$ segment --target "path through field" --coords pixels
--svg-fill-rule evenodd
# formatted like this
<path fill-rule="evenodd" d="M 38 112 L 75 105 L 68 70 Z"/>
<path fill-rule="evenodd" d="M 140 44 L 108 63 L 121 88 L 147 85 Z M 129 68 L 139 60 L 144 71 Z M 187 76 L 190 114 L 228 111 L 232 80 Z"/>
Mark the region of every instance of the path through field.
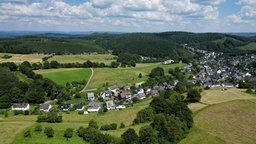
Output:
<path fill-rule="evenodd" d="M 91 75 L 87 82 L 85 86 L 80 92 L 81 93 L 86 91 L 86 89 L 90 82 L 94 74 L 94 72 L 93 68 L 90 68 L 92 73 L 91 74 Z"/>

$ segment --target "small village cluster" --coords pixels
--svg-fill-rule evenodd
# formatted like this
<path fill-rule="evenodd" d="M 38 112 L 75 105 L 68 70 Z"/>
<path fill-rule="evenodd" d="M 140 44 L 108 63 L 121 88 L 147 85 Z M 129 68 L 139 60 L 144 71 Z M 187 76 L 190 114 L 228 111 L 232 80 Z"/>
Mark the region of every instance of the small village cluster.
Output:
<path fill-rule="evenodd" d="M 61 111 L 67 111 L 71 108 L 78 111 L 84 111 L 84 114 L 88 114 L 90 112 L 97 112 L 103 107 L 102 103 L 97 101 L 97 99 L 101 98 L 103 99 L 105 103 L 105 107 L 109 110 L 117 110 L 126 108 L 125 103 L 132 103 L 132 98 L 136 98 L 140 100 L 142 100 L 148 97 L 156 97 L 161 91 L 172 88 L 173 86 L 165 82 L 158 86 L 154 86 L 153 88 L 147 87 L 142 88 L 138 88 L 131 92 L 131 89 L 132 85 L 130 84 L 126 86 L 125 86 L 121 89 L 119 88 L 115 85 L 110 87 L 106 90 L 105 91 L 101 91 L 97 96 L 97 98 L 94 93 L 95 92 L 91 92 L 87 93 L 87 108 L 85 111 L 85 105 L 81 104 L 83 103 L 77 104 L 69 104 L 67 103 L 58 105 L 57 109 Z M 30 109 L 30 105 L 27 103 L 17 103 L 12 105 L 12 110 L 19 110 L 26 111 Z M 48 112 L 52 107 L 52 105 L 48 103 L 41 103 L 40 106 L 39 110 L 42 112 Z"/>

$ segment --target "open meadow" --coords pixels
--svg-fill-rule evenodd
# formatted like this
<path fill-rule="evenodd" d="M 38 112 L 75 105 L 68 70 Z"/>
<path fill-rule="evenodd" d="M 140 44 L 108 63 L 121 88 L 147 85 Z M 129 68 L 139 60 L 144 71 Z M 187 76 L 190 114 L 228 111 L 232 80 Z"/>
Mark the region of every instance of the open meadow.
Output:
<path fill-rule="evenodd" d="M 152 69 L 157 67 L 161 67 L 165 70 L 165 74 L 168 74 L 168 70 L 171 68 L 180 67 L 184 66 L 184 64 L 177 64 L 165 65 L 157 63 L 145 63 L 141 64 L 137 64 L 137 66 L 136 67 L 126 68 L 95 68 L 94 71 L 94 75 L 90 84 L 87 89 L 91 89 L 103 87 L 107 82 L 109 86 L 114 85 L 118 85 L 116 86 L 122 87 L 130 83 L 133 84 L 134 84 L 146 81 L 148 78 L 148 76 Z M 138 77 L 140 73 L 142 74 L 142 78 L 140 78 Z"/>
<path fill-rule="evenodd" d="M 88 68 L 60 68 L 62 69 L 57 69 L 41 70 L 37 70 L 34 72 L 43 75 L 43 77 L 48 78 L 52 80 L 58 84 L 63 85 L 64 85 L 68 82 L 79 81 L 88 80 L 91 74 L 91 70 Z"/>
<path fill-rule="evenodd" d="M 7 62 L 21 63 L 25 61 L 27 61 L 31 63 L 33 63 L 42 62 L 42 58 L 45 57 L 49 56 L 50 55 L 38 54 L 12 54 L 0 53 L 0 63 Z M 5 55 L 12 56 L 11 58 L 7 59 L 1 58 Z"/>
<path fill-rule="evenodd" d="M 117 57 L 113 55 L 105 54 L 84 54 L 82 55 L 56 55 L 49 59 L 48 61 L 53 61 L 51 60 L 58 61 L 60 63 L 74 63 L 78 62 L 79 63 L 83 63 L 87 61 L 88 60 L 92 61 L 93 62 L 105 63 L 106 65 L 110 65 L 111 62 L 116 61 L 116 59 Z"/>
<path fill-rule="evenodd" d="M 180 144 L 196 144 L 200 143 L 211 144 L 227 144 L 225 143 L 231 144 L 235 143 L 240 144 L 246 143 L 251 144 L 255 143 L 256 139 L 255 137 L 256 131 L 256 97 L 248 94 L 243 91 L 245 90 L 237 89 L 230 89 L 223 91 L 220 89 L 210 89 L 212 90 L 207 90 L 202 93 L 201 103 L 195 103 L 189 105 L 190 109 L 194 112 L 194 125 L 189 134 L 185 139 L 180 142 Z"/>

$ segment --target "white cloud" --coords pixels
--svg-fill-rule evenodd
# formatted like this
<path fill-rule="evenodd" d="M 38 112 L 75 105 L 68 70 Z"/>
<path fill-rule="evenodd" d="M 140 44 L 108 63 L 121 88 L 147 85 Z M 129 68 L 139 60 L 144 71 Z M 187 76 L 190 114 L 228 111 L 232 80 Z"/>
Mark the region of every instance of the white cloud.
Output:
<path fill-rule="evenodd" d="M 160 30 L 166 30 L 185 29 L 191 25 L 195 25 L 209 22 L 218 21 L 219 15 L 218 5 L 219 5 L 227 0 L 90 0 L 78 5 L 71 5 L 61 0 L 38 0 L 32 3 L 28 3 L 27 0 L 2 0 L 0 3 L 0 22 L 3 20 L 11 25 L 18 25 L 20 21 L 24 27 L 28 23 L 28 28 L 38 25 L 42 26 L 47 25 L 45 28 L 51 28 L 51 26 L 66 30 L 74 30 L 75 26 L 79 31 L 79 27 L 83 30 L 113 29 L 120 30 L 139 30 L 143 31 L 152 29 L 153 30 L 159 29 Z M 256 0 L 240 0 L 238 3 L 244 7 L 237 15 L 229 16 L 228 19 L 236 19 L 237 22 L 241 22 L 247 19 L 251 19 L 255 17 L 255 7 L 251 6 L 247 7 L 243 5 L 251 3 Z M 3 29 L 4 24 L 0 24 Z"/>
<path fill-rule="evenodd" d="M 228 21 L 232 23 L 252 23 L 255 27 L 256 25 L 256 1 L 254 0 L 240 0 L 235 4 L 242 6 L 239 12 L 237 12 L 237 13 L 227 17 Z"/>

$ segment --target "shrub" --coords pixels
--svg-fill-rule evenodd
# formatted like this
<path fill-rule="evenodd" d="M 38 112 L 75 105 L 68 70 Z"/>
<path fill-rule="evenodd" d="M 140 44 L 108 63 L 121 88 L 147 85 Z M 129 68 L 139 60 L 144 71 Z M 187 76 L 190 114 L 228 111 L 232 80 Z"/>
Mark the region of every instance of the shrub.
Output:
<path fill-rule="evenodd" d="M 67 128 L 64 133 L 64 137 L 68 138 L 67 139 L 67 140 L 73 136 L 73 129 L 71 128 Z"/>
<path fill-rule="evenodd" d="M 121 123 L 119 128 L 125 128 L 125 124 L 123 122 Z"/>
<path fill-rule="evenodd" d="M 34 129 L 35 132 L 41 132 L 42 130 L 42 126 L 41 125 L 37 125 Z"/>
<path fill-rule="evenodd" d="M 82 115 L 83 113 L 84 115 L 84 111 L 78 111 L 78 114 Z"/>
<path fill-rule="evenodd" d="M 99 127 L 96 121 L 92 119 L 91 121 L 90 119 L 89 126 L 90 127 L 97 129 L 99 128 Z"/>
<path fill-rule="evenodd" d="M 47 116 L 45 115 L 39 115 L 37 118 L 37 122 L 40 122 L 38 123 L 43 122 L 47 122 L 48 120 Z"/>
<path fill-rule="evenodd" d="M 113 124 L 109 124 L 101 126 L 100 130 L 107 130 L 105 131 L 110 130 L 116 130 L 117 128 L 117 124 L 115 123 L 111 123 Z"/>
<path fill-rule="evenodd" d="M 52 127 L 45 127 L 44 132 L 47 136 L 48 137 L 53 137 L 54 133 L 54 129 L 53 131 Z"/>
<path fill-rule="evenodd" d="M 19 110 L 15 110 L 14 113 L 14 115 L 24 114 L 23 111 Z"/>
<path fill-rule="evenodd" d="M 75 111 L 75 107 L 74 109 L 73 107 L 68 110 L 70 111 Z"/>
<path fill-rule="evenodd" d="M 24 137 L 31 137 L 31 132 L 32 131 L 28 130 L 26 132 L 25 130 Z"/>
<path fill-rule="evenodd" d="M 63 121 L 62 118 L 62 116 L 58 116 L 56 120 L 57 123 L 59 123 Z"/>
<path fill-rule="evenodd" d="M 29 111 L 27 109 L 25 112 L 24 110 L 24 115 L 29 115 Z"/>
<path fill-rule="evenodd" d="M 148 107 L 138 112 L 136 117 L 133 122 L 135 124 L 141 123 L 148 122 L 152 121 L 154 119 L 155 113 L 154 108 L 150 107 Z"/>
<path fill-rule="evenodd" d="M 192 102 L 199 102 L 201 98 L 201 95 L 199 90 L 197 89 L 192 89 L 188 91 L 187 96 L 187 101 Z"/>

